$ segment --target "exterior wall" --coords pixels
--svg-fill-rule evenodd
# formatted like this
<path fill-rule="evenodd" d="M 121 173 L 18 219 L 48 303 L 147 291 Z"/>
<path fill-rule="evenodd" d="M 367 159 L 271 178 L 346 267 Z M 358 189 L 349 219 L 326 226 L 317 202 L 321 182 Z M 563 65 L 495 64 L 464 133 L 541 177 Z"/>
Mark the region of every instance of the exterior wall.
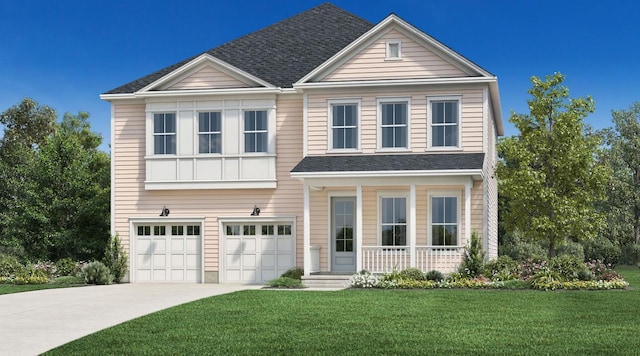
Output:
<path fill-rule="evenodd" d="M 277 159 L 276 168 L 278 185 L 276 189 L 202 190 L 167 190 L 149 191 L 144 189 L 145 165 L 145 106 L 144 102 L 116 103 L 112 105 L 114 121 L 114 139 L 115 144 L 112 148 L 112 157 L 115 163 L 115 179 L 113 183 L 115 212 L 113 233 L 119 233 L 126 248 L 129 249 L 129 218 L 134 217 L 157 218 L 164 205 L 172 211 L 166 220 L 177 217 L 205 217 L 204 228 L 204 273 L 219 271 L 220 265 L 218 259 L 219 247 L 218 216 L 244 216 L 248 218 L 255 204 L 261 209 L 261 216 L 297 216 L 297 265 L 302 266 L 302 183 L 291 178 L 289 172 L 302 158 L 302 99 L 297 97 L 278 98 L 276 119 L 277 123 Z"/>
<path fill-rule="evenodd" d="M 488 118 L 487 122 L 488 128 L 488 136 L 487 134 L 488 146 L 487 153 L 485 157 L 485 184 L 487 185 L 486 194 L 487 223 L 487 258 L 492 259 L 498 257 L 498 182 L 495 176 L 495 169 L 497 162 L 497 154 L 496 150 L 497 136 L 496 126 L 494 121 L 493 110 L 488 110 Z"/>
<path fill-rule="evenodd" d="M 329 149 L 328 143 L 329 125 L 328 121 L 329 99 L 359 99 L 361 103 L 359 128 L 360 152 L 367 154 L 377 153 L 378 149 L 377 137 L 378 123 L 377 117 L 378 113 L 377 99 L 387 97 L 410 97 L 410 151 L 416 153 L 424 153 L 428 146 L 427 129 L 427 96 L 462 95 L 461 130 L 462 152 L 483 152 L 483 94 L 482 87 L 476 86 L 431 87 L 423 86 L 418 87 L 392 90 L 388 89 L 360 89 L 356 90 L 342 89 L 336 89 L 329 91 L 316 91 L 308 94 L 308 155 L 325 155 Z"/>
<path fill-rule="evenodd" d="M 467 76 L 465 73 L 433 52 L 395 29 L 391 29 L 383 35 L 325 77 L 320 81 L 343 81 L 366 80 L 393 79 L 439 78 Z M 386 43 L 390 40 L 401 40 L 401 60 L 386 60 Z"/>
<path fill-rule="evenodd" d="M 196 71 L 187 77 L 171 85 L 166 89 L 174 90 L 193 89 L 212 89 L 235 88 L 245 88 L 249 86 L 243 82 L 217 70 L 210 66 L 206 66 Z"/>

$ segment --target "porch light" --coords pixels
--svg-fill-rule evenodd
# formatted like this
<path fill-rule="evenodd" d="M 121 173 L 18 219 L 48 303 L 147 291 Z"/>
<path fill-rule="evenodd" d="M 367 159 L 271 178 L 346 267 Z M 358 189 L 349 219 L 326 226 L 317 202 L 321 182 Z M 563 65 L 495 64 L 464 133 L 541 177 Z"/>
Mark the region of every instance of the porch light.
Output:
<path fill-rule="evenodd" d="M 170 210 L 164 206 L 163 207 L 161 213 L 159 216 L 164 217 L 169 216 Z"/>
<path fill-rule="evenodd" d="M 259 216 L 260 212 L 260 208 L 257 207 L 257 205 L 254 205 L 254 207 L 252 213 L 249 215 L 254 216 Z"/>

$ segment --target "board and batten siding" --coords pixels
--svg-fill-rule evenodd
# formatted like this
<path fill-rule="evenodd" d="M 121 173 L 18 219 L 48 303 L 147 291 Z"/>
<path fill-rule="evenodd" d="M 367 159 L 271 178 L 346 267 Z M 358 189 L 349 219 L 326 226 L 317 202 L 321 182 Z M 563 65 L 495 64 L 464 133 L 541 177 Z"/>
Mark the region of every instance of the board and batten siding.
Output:
<path fill-rule="evenodd" d="M 210 66 L 204 66 L 204 67 L 192 73 L 186 77 L 170 85 L 167 89 L 172 90 L 205 89 L 245 88 L 250 86 L 237 79 Z"/>
<path fill-rule="evenodd" d="M 468 75 L 429 49 L 423 46 L 395 29 L 391 29 L 386 33 L 320 80 L 324 82 L 367 80 L 432 78 L 463 77 Z M 401 40 L 401 60 L 386 60 L 386 43 L 390 40 Z"/>
<path fill-rule="evenodd" d="M 360 127 L 359 146 L 362 153 L 370 154 L 378 151 L 377 135 L 378 125 L 377 119 L 378 111 L 377 99 L 393 97 L 410 98 L 411 111 L 410 118 L 410 150 L 415 153 L 424 153 L 428 146 L 427 111 L 427 97 L 448 96 L 461 96 L 462 105 L 461 114 L 461 143 L 464 152 L 483 152 L 483 95 L 481 87 L 458 87 L 431 89 L 419 88 L 397 89 L 392 91 L 376 89 L 361 89 L 357 90 L 341 89 L 336 89 L 329 92 L 316 92 L 308 94 L 308 155 L 323 155 L 329 151 L 329 100 L 336 100 L 351 99 L 360 101 Z"/>
<path fill-rule="evenodd" d="M 172 217 L 205 217 L 204 228 L 204 272 L 219 272 L 219 244 L 218 217 L 243 216 L 249 218 L 255 204 L 261 209 L 261 216 L 296 216 L 296 245 L 297 265 L 302 266 L 302 183 L 290 177 L 290 171 L 302 158 L 302 100 L 298 97 L 290 99 L 278 99 L 276 119 L 277 123 L 277 159 L 276 166 L 278 185 L 276 189 L 197 190 L 165 190 L 149 191 L 144 189 L 145 165 L 145 104 L 141 102 L 133 104 L 116 102 L 111 105 L 114 115 L 114 139 L 115 179 L 113 183 L 115 211 L 114 223 L 115 231 L 122 237 L 124 248 L 129 249 L 129 218 L 136 217 L 157 218 L 164 205 L 170 210 L 170 215 L 166 220 L 170 222 Z"/>

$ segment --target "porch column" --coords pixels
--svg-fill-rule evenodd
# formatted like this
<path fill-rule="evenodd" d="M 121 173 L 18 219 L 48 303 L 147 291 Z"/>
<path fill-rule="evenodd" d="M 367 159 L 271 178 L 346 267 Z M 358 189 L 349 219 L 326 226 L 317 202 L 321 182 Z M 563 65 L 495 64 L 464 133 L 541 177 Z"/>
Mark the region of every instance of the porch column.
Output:
<path fill-rule="evenodd" d="M 356 272 L 362 271 L 363 261 L 363 254 L 362 247 L 363 245 L 362 240 L 363 236 L 362 205 L 362 187 L 359 183 L 356 187 L 356 247 Z"/>
<path fill-rule="evenodd" d="M 416 240 L 417 242 L 416 233 L 416 222 L 417 224 L 416 215 L 416 185 L 411 183 L 410 188 L 410 193 L 409 200 L 410 204 L 409 215 L 409 234 L 408 239 L 410 255 L 410 267 L 416 267 Z"/>
<path fill-rule="evenodd" d="M 303 203 L 304 207 L 303 218 L 303 261 L 304 275 L 309 277 L 312 265 L 311 262 L 310 237 L 310 193 L 309 186 L 304 182 L 303 189 Z"/>
<path fill-rule="evenodd" d="M 471 178 L 465 185 L 465 238 L 467 246 L 470 242 L 471 230 L 471 190 L 473 182 Z"/>

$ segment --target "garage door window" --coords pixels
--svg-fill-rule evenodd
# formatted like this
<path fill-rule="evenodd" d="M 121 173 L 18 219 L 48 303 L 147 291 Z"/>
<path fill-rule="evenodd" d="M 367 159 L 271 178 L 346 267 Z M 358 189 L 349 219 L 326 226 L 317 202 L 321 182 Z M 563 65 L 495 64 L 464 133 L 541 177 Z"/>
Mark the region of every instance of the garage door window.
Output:
<path fill-rule="evenodd" d="M 291 225 L 278 225 L 278 235 L 291 235 Z"/>
<path fill-rule="evenodd" d="M 149 226 L 138 226 L 137 231 L 138 236 L 150 236 L 151 234 L 151 227 Z"/>
<path fill-rule="evenodd" d="M 266 235 L 270 236 L 274 235 L 274 225 L 262 225 L 262 235 Z"/>
<path fill-rule="evenodd" d="M 200 235 L 200 226 L 198 225 L 188 225 L 187 228 L 187 235 L 190 236 L 196 236 Z"/>
<path fill-rule="evenodd" d="M 173 236 L 177 236 L 184 235 L 184 226 L 175 226 L 175 225 L 171 227 Z"/>
<path fill-rule="evenodd" d="M 256 226 L 254 225 L 244 225 L 243 228 L 243 234 L 246 236 L 251 236 L 256 235 Z"/>
<path fill-rule="evenodd" d="M 240 225 L 227 225 L 226 228 L 226 235 L 229 236 L 236 236 L 240 235 Z"/>
<path fill-rule="evenodd" d="M 162 236 L 166 235 L 166 226 L 154 226 L 154 235 L 157 236 Z"/>

